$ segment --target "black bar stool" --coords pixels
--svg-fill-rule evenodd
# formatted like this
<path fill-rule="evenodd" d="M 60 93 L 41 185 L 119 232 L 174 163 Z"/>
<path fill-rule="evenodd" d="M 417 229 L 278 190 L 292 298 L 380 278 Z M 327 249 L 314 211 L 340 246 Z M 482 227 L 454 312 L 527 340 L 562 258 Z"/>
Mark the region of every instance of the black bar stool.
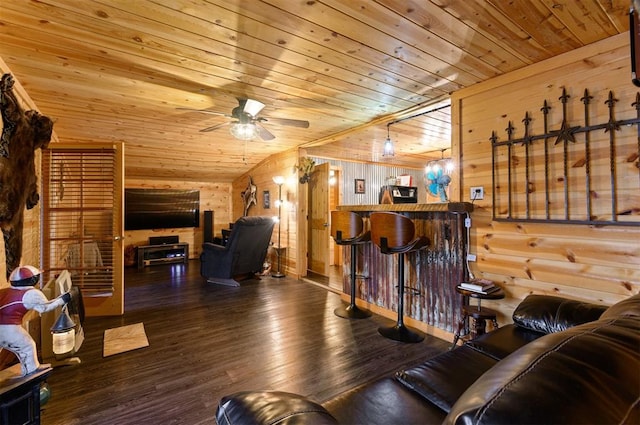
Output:
<path fill-rule="evenodd" d="M 405 285 L 404 266 L 405 254 L 425 248 L 430 244 L 429 239 L 423 236 L 416 237 L 414 224 L 412 220 L 398 213 L 386 212 L 373 212 L 370 216 L 372 242 L 379 247 L 382 254 L 398 254 L 398 315 L 396 324 L 391 327 L 382 327 L 378 329 L 379 333 L 387 338 L 402 342 L 416 343 L 423 340 L 424 336 L 408 329 L 403 323 L 404 309 L 404 289 Z"/>
<path fill-rule="evenodd" d="M 333 313 L 340 317 L 352 319 L 359 319 L 371 317 L 371 312 L 358 308 L 355 302 L 356 282 L 356 278 L 364 278 L 364 276 L 356 275 L 357 246 L 370 242 L 370 232 L 364 230 L 364 223 L 360 215 L 350 211 L 331 211 L 331 234 L 337 245 L 349 245 L 351 249 L 350 284 L 351 288 L 350 301 L 349 305 L 336 308 Z"/>

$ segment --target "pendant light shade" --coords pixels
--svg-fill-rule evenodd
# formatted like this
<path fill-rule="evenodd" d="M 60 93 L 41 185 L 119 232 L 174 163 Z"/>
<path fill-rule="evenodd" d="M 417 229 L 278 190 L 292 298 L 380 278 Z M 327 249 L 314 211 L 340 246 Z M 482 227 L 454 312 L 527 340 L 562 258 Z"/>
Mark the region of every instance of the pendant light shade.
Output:
<path fill-rule="evenodd" d="M 254 123 L 241 123 L 233 123 L 230 128 L 230 132 L 236 139 L 241 140 L 251 140 L 257 135 L 256 126 Z"/>
<path fill-rule="evenodd" d="M 383 146 L 383 152 L 382 156 L 385 157 L 393 157 L 394 155 L 394 148 L 393 143 L 390 138 L 390 135 L 389 130 L 390 124 L 387 124 L 387 138 Z"/>

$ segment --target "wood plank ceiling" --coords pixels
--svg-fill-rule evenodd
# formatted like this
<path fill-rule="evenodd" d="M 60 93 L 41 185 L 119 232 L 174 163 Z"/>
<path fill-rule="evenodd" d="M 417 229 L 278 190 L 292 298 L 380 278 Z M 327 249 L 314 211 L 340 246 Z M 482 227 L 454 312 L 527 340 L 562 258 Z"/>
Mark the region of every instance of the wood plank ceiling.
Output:
<path fill-rule="evenodd" d="M 389 122 L 442 106 L 453 91 L 628 30 L 629 1 L 609 0 L 247 0 L 8 0 L 0 4 L 0 55 L 42 111 L 56 121 L 54 128 L 60 142 L 125 141 L 126 150 L 126 178 L 224 182 L 233 180 L 271 154 L 307 144 L 312 154 L 419 167 L 437 150 L 450 146 L 449 109 L 444 109 L 388 127 L 397 153 L 392 159 L 380 158 Z M 310 121 L 309 128 L 299 128 L 268 121 L 263 123 L 276 139 L 242 142 L 232 138 L 227 124 L 212 132 L 200 132 L 204 128 L 231 121 L 228 117 L 181 110 L 177 108 L 205 109 L 229 115 L 240 97 L 256 99 L 267 105 L 259 116 Z"/>

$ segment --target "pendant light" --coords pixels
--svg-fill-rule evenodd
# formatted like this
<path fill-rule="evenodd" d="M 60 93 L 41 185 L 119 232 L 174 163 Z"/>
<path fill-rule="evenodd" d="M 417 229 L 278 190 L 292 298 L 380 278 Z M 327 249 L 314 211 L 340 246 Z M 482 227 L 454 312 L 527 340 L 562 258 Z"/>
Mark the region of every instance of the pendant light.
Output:
<path fill-rule="evenodd" d="M 387 138 L 383 146 L 383 152 L 382 156 L 385 157 L 393 157 L 394 155 L 394 148 L 393 143 L 390 138 L 389 128 L 390 128 L 391 123 L 390 123 L 388 124 L 387 125 Z"/>

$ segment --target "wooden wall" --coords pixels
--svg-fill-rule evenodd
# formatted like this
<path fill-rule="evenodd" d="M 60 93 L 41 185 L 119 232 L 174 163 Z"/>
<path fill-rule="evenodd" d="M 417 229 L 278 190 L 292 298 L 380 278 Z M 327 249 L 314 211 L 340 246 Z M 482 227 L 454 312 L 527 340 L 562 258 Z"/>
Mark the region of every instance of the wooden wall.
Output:
<path fill-rule="evenodd" d="M 617 119 L 635 118 L 636 111 L 631 105 L 638 90 L 631 82 L 628 35 L 622 34 L 454 93 L 452 97 L 453 146 L 462 163 L 459 198 L 468 201 L 470 186 L 484 186 L 484 200 L 475 201 L 471 233 L 471 252 L 477 254 L 477 262 L 470 265 L 475 275 L 497 281 L 507 292 L 506 300 L 487 303 L 502 312 L 501 322 L 510 322 L 513 309 L 528 293 L 553 294 L 605 304 L 610 304 L 640 291 L 640 226 L 606 226 L 520 222 L 500 222 L 492 220 L 492 174 L 491 135 L 495 130 L 502 140 L 507 140 L 506 130 L 509 120 L 514 124 L 516 137 L 522 137 L 524 116 L 527 111 L 535 118 L 531 125 L 540 133 L 543 119 L 539 113 L 545 99 L 551 102 L 550 127 L 556 130 L 560 128 L 562 119 L 562 106 L 558 99 L 564 90 L 581 106 L 580 98 L 587 88 L 593 97 L 594 111 L 593 123 L 607 122 L 608 111 L 604 103 L 611 89 L 620 101 L 616 107 Z M 617 173 L 618 180 L 639 179 L 637 133 L 635 128 L 621 130 L 616 136 L 620 141 L 620 155 Z M 598 155 L 607 155 L 607 150 L 593 150 L 592 175 L 607 179 L 610 175 L 609 161 L 598 161 Z M 637 216 L 640 207 L 636 190 L 634 194 L 618 193 L 625 201 L 625 208 L 631 208 Z M 583 118 L 579 108 L 569 115 L 573 125 L 581 125 Z M 574 197 L 584 201 L 586 191 Z M 579 158 L 571 164 L 581 164 Z M 522 160 L 514 155 L 512 161 Z"/>
<path fill-rule="evenodd" d="M 227 228 L 229 222 L 233 221 L 231 216 L 232 190 L 230 183 L 225 183 L 170 181 L 158 181 L 152 182 L 133 179 L 125 179 L 125 188 L 158 188 L 200 190 L 200 228 L 183 228 L 125 231 L 125 247 L 129 245 L 147 245 L 149 236 L 167 236 L 178 235 L 180 241 L 189 243 L 189 258 L 194 259 L 199 258 L 202 248 L 204 233 L 204 210 L 214 210 L 214 235 L 221 235 L 221 228 Z"/>
<path fill-rule="evenodd" d="M 299 192 L 304 193 L 308 185 L 300 185 L 298 181 L 298 173 L 294 167 L 298 162 L 299 154 L 297 148 L 280 154 L 275 154 L 263 161 L 251 170 L 234 181 L 232 187 L 232 216 L 234 221 L 241 217 L 244 211 L 244 204 L 240 194 L 247 188 L 250 176 L 257 189 L 257 205 L 252 205 L 248 211 L 248 216 L 277 216 L 278 187 L 273 181 L 273 176 L 282 176 L 286 179 L 282 187 L 282 198 L 284 202 L 281 211 L 281 245 L 286 248 L 281 264 L 283 273 L 289 276 L 300 277 L 306 269 L 306 263 L 301 263 L 299 259 L 304 258 L 301 249 L 306 252 L 304 224 L 300 225 L 300 219 L 306 224 L 306 196 L 301 198 Z M 275 224 L 272 236 L 273 246 L 277 245 L 278 237 L 278 224 Z M 270 201 L 270 208 L 264 208 L 264 191 L 269 191 Z M 268 258 L 272 261 L 272 267 L 275 267 L 276 258 L 274 252 L 270 249 Z"/>

